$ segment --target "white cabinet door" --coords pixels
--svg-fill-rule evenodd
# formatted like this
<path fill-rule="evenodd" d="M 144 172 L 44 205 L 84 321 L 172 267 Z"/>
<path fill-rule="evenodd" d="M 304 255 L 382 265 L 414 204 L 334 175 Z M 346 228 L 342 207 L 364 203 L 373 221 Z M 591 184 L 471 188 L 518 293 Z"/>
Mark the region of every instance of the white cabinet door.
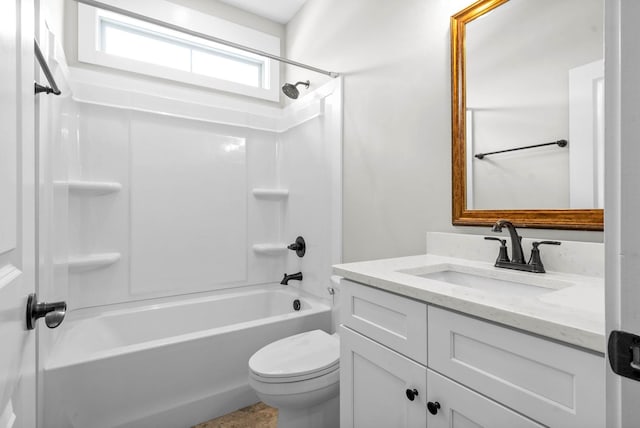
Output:
<path fill-rule="evenodd" d="M 428 428 L 480 428 L 484 427 L 499 428 L 542 428 L 543 426 L 490 400 L 483 396 L 432 371 L 428 369 L 427 378 L 427 399 L 437 414 L 428 414 Z M 434 407 L 437 403 L 438 408 Z"/>
<path fill-rule="evenodd" d="M 426 428 L 426 368 L 403 356 L 341 325 L 340 331 L 341 343 L 340 370 L 340 383 L 341 387 L 340 402 L 341 413 L 340 418 L 342 428 Z M 411 402 L 406 393 L 415 389 L 418 393 Z"/>

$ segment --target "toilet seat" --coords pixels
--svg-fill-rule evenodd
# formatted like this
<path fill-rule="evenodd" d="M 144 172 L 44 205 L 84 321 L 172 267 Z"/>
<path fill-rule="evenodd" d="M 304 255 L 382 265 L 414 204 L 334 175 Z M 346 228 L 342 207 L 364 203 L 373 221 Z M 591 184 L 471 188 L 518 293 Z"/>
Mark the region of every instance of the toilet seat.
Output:
<path fill-rule="evenodd" d="M 327 375 L 339 371 L 339 340 L 337 336 L 328 334 L 321 330 L 313 330 L 279 340 L 267 345 L 256 352 L 249 361 L 250 376 L 255 380 L 262 383 L 286 383 L 303 381 Z"/>
<path fill-rule="evenodd" d="M 308 373 L 304 375 L 298 376 L 274 377 L 264 377 L 251 371 L 250 372 L 250 376 L 254 379 L 260 382 L 267 383 L 275 383 L 279 384 L 284 383 L 300 382 L 302 381 L 314 379 L 323 376 L 328 375 L 334 372 L 339 372 L 339 364 L 334 365 L 334 366 L 315 372 Z"/>
<path fill-rule="evenodd" d="M 339 384 L 340 370 L 337 369 L 333 371 L 310 379 L 287 382 L 288 381 L 277 382 L 273 381 L 265 382 L 263 378 L 256 377 L 252 374 L 249 375 L 249 385 L 260 395 L 267 395 L 272 397 L 285 396 L 294 396 L 302 394 L 313 394 L 320 391 L 339 391 Z M 261 396 L 263 401 L 266 399 Z"/>

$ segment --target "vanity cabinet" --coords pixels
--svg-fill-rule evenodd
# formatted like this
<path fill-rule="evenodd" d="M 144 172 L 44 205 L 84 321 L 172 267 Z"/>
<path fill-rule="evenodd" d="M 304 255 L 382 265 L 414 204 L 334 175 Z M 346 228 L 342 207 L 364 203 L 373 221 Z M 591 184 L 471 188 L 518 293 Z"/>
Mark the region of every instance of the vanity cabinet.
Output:
<path fill-rule="evenodd" d="M 605 362 L 603 356 L 490 322 L 343 279 L 341 305 L 341 428 L 434 427 L 562 427 L 599 428 L 605 426 L 604 403 Z"/>

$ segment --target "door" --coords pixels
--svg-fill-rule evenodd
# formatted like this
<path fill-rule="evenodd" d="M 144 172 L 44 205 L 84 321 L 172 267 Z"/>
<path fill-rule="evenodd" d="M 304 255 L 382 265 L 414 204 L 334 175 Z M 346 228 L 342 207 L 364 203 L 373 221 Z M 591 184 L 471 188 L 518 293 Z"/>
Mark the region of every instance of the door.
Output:
<path fill-rule="evenodd" d="M 34 292 L 35 280 L 35 161 L 34 138 L 33 51 L 33 2 L 26 0 L 2 0 L 0 4 L 0 267 L 0 427 L 30 428 L 35 426 L 35 333 L 26 329 L 26 308 L 28 295 Z"/>
<path fill-rule="evenodd" d="M 640 3 L 636 0 L 613 0 L 605 2 L 605 138 L 605 253 L 606 265 L 605 288 L 606 334 L 610 339 L 612 331 L 621 331 L 640 336 L 640 144 L 638 140 L 640 135 L 640 86 L 637 81 L 640 74 L 640 44 L 638 40 L 638 22 L 640 18 Z M 631 371 L 631 378 L 618 375 L 607 363 L 607 428 L 638 427 L 640 419 L 640 369 Z M 633 358 L 628 345 L 618 350 L 622 356 L 623 367 L 629 368 Z M 607 359 L 613 356 L 614 352 L 607 352 Z"/>
<path fill-rule="evenodd" d="M 340 421 L 341 428 L 426 428 L 426 368 L 391 350 L 343 326 L 340 329 L 341 348 L 340 365 L 340 406 L 341 410 Z"/>

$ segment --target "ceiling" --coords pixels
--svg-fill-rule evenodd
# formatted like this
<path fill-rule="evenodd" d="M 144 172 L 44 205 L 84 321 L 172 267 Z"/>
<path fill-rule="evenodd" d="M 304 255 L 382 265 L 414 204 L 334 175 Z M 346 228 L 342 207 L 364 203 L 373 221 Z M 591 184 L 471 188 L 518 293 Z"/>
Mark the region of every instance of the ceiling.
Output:
<path fill-rule="evenodd" d="M 221 2 L 238 8 L 254 14 L 282 24 L 286 24 L 294 16 L 307 0 L 227 0 L 220 0 Z"/>

